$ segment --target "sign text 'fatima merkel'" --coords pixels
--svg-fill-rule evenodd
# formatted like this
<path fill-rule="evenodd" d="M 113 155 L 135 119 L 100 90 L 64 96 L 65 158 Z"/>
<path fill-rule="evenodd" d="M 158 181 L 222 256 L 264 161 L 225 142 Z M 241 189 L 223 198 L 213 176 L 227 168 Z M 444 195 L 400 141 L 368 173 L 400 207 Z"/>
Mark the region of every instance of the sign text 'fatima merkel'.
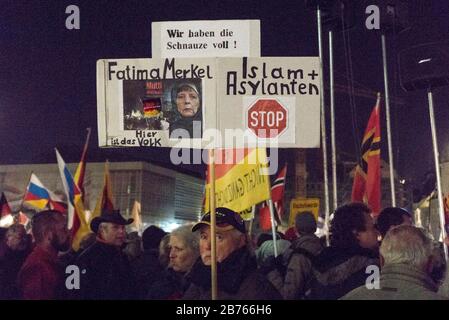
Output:
<path fill-rule="evenodd" d="M 107 69 L 109 81 L 116 80 L 149 80 L 172 79 L 197 78 L 200 79 L 206 78 L 207 79 L 213 79 L 211 72 L 211 67 L 208 65 L 204 67 L 200 67 L 199 65 L 192 64 L 187 68 L 176 68 L 174 57 L 173 59 L 166 59 L 162 68 L 140 69 L 133 65 L 134 66 L 127 65 L 123 68 L 118 69 L 117 67 L 118 63 L 114 61 L 108 61 L 108 65 Z"/>

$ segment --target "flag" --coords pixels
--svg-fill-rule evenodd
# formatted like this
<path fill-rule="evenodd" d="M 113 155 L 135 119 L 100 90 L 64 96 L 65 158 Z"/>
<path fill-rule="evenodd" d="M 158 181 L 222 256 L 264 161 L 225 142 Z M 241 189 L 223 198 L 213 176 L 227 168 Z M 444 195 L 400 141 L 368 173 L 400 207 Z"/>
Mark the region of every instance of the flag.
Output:
<path fill-rule="evenodd" d="M 270 230 L 272 226 L 271 222 L 270 209 L 266 201 L 264 201 L 259 209 L 259 226 L 262 231 L 266 231 Z"/>
<path fill-rule="evenodd" d="M 0 213 L 1 211 L 0 220 L 0 227 L 2 227 L 6 228 L 13 224 L 14 223 L 14 219 L 12 215 L 12 211 L 3 192 L 2 193 L 0 201 Z"/>
<path fill-rule="evenodd" d="M 352 192 L 352 202 L 365 202 L 371 209 L 375 217 L 379 214 L 381 207 L 381 182 L 380 159 L 380 143 L 381 139 L 380 132 L 380 93 L 377 99 L 376 105 L 373 110 L 369 119 L 363 138 L 361 152 L 362 152 L 362 156 L 356 168 L 354 178 Z"/>
<path fill-rule="evenodd" d="M 66 193 L 68 200 L 68 229 L 71 230 L 72 242 L 72 246 L 73 250 L 78 251 L 80 242 L 84 236 L 90 232 L 90 231 L 85 215 L 84 210 L 84 206 L 81 197 L 81 192 L 75 182 L 63 159 L 59 153 L 57 149 L 55 149 L 57 158 L 58 165 L 64 189 Z M 74 224 L 74 220 L 79 221 L 79 225 L 75 226 Z"/>
<path fill-rule="evenodd" d="M 283 214 L 284 212 L 284 203 L 283 198 L 284 200 L 285 183 L 287 168 L 287 163 L 279 173 L 277 177 L 272 185 L 271 190 L 271 196 L 275 210 L 277 214 L 276 219 L 277 217 L 278 223 L 281 223 Z"/>
<path fill-rule="evenodd" d="M 140 234 L 141 234 L 143 226 L 143 224 L 141 218 L 141 203 L 136 200 L 135 199 L 134 204 L 132 210 L 132 217 L 134 220 L 130 227 L 131 229 L 132 230 L 137 232 Z"/>
<path fill-rule="evenodd" d="M 52 209 L 61 212 L 65 212 L 65 208 L 62 200 L 53 193 L 46 188 L 39 179 L 34 173 L 32 173 L 30 179 L 23 201 L 23 204 L 27 204 L 31 206 L 40 210 L 48 209 Z"/>
<path fill-rule="evenodd" d="M 445 223 L 444 221 L 445 225 L 446 234 L 449 234 L 449 194 L 443 198 L 444 211 Z"/>
<path fill-rule="evenodd" d="M 2 217 L 2 218 L 8 215 L 11 215 L 12 213 L 12 211 L 6 198 L 4 193 L 2 191 L 0 202 L 0 217 Z"/>
<path fill-rule="evenodd" d="M 27 226 L 30 221 L 30 220 L 25 214 L 20 211 L 19 212 L 18 219 L 18 223 L 23 225 L 25 227 Z"/>
<path fill-rule="evenodd" d="M 241 212 L 252 206 L 270 198 L 270 184 L 267 167 L 268 162 L 265 148 L 255 148 L 253 149 L 222 149 L 216 150 L 215 179 L 215 195 L 216 207 L 226 207 L 237 212 Z M 210 200 L 210 192 L 211 184 L 210 167 L 209 165 L 206 183 L 205 212 L 209 212 Z"/>
<path fill-rule="evenodd" d="M 99 198 L 97 201 L 96 206 L 92 214 L 92 218 L 100 216 L 102 211 L 105 210 L 111 211 L 114 210 L 113 194 L 112 189 L 110 178 L 109 166 L 109 162 L 107 160 L 105 164 L 104 182 L 102 190 Z"/>
<path fill-rule="evenodd" d="M 84 202 L 84 181 L 86 166 L 86 157 L 89 141 L 91 130 L 91 128 L 87 128 L 87 135 L 80 162 L 79 163 L 75 172 L 74 176 L 74 180 L 81 192 L 81 196 Z"/>

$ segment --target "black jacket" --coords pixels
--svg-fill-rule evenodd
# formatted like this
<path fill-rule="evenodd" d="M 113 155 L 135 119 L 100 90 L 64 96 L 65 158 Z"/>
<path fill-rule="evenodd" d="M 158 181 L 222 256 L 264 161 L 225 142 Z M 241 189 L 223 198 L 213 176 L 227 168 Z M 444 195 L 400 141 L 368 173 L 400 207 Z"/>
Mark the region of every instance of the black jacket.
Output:
<path fill-rule="evenodd" d="M 242 248 L 234 252 L 221 263 L 217 263 L 217 284 L 218 288 L 217 293 L 218 299 L 235 300 L 277 300 L 282 299 L 281 295 L 265 277 L 262 273 L 258 272 L 255 258 L 251 256 L 246 248 Z M 195 300 L 211 300 L 211 271 L 210 266 L 205 266 L 200 257 L 196 262 L 187 276 L 191 283 L 182 299 Z"/>
<path fill-rule="evenodd" d="M 128 260 L 125 254 L 117 247 L 105 244 L 97 241 L 97 242 L 84 251 L 77 259 L 76 264 L 80 268 L 81 272 L 80 290 L 77 290 L 76 298 L 82 299 L 103 300 L 133 299 L 137 297 L 137 292 L 134 277 Z"/>
<path fill-rule="evenodd" d="M 366 273 L 366 268 L 370 265 L 374 265 L 379 266 L 379 261 L 377 252 L 359 247 L 355 248 L 348 248 L 326 247 L 313 261 L 314 282 L 312 285 L 312 299 L 318 299 L 335 300 L 340 298 L 352 290 L 360 286 L 364 285 L 369 274 Z"/>

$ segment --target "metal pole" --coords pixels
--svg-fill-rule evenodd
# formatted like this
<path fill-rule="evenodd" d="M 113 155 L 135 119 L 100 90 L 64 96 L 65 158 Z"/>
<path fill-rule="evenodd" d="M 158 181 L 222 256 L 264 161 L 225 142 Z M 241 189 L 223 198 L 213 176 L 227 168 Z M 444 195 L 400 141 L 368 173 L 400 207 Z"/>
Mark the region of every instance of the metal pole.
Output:
<path fill-rule="evenodd" d="M 323 65 L 322 60 L 323 60 L 321 28 L 321 12 L 319 6 L 317 6 L 317 16 L 318 32 L 319 50 L 320 72 L 320 87 L 321 93 L 320 97 L 321 113 L 321 133 L 322 139 L 323 161 L 324 192 L 325 214 L 325 227 L 329 226 L 329 192 L 327 170 L 327 157 L 326 134 L 325 104 L 324 86 Z M 326 232 L 326 241 L 329 246 L 329 232 Z"/>
<path fill-rule="evenodd" d="M 388 143 L 389 165 L 390 180 L 391 198 L 391 203 L 394 208 L 396 205 L 395 189 L 394 178 L 394 164 L 392 148 L 391 130 L 390 113 L 390 105 L 388 79 L 387 59 L 386 46 L 386 42 L 385 35 L 383 34 L 381 35 L 382 43 L 383 67 L 384 75 L 385 96 L 386 116 L 387 135 Z"/>
<path fill-rule="evenodd" d="M 278 256 L 277 245 L 276 232 L 275 228 L 274 211 L 272 199 L 271 198 L 267 201 L 269 202 L 269 207 L 271 220 L 272 230 L 273 240 L 274 252 L 274 256 L 276 257 Z"/>
<path fill-rule="evenodd" d="M 211 183 L 210 192 L 210 205 L 211 239 L 211 296 L 212 300 L 217 300 L 217 270 L 216 247 L 216 220 L 215 187 L 215 150 L 211 149 L 209 154 L 210 178 L 210 185 Z"/>
<path fill-rule="evenodd" d="M 333 33 L 331 29 L 329 32 L 329 59 L 330 81 L 330 102 L 331 124 L 331 137 L 332 159 L 332 172 L 333 194 L 333 210 L 336 210 L 338 206 L 337 181 L 337 171 L 336 148 L 335 125 L 335 107 L 334 88 L 333 57 Z"/>
<path fill-rule="evenodd" d="M 433 98 L 431 90 L 429 88 L 428 93 L 429 111 L 431 126 L 432 137 L 434 153 L 435 168 L 437 181 L 438 202 L 439 208 L 439 213 L 441 229 L 441 233 L 444 241 L 445 237 L 446 239 L 445 220 L 442 192 L 440 172 L 439 155 L 437 139 L 436 132 L 435 120 L 433 102 Z M 443 240 L 444 252 L 446 261 L 448 261 L 448 250 L 447 246 Z"/>

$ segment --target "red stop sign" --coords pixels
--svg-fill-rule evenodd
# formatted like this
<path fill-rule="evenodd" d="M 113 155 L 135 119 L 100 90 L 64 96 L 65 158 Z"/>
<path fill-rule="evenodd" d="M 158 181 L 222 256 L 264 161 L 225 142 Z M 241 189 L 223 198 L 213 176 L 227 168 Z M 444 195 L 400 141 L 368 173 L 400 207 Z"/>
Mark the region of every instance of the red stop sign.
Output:
<path fill-rule="evenodd" d="M 258 99 L 253 105 L 249 107 L 247 114 L 247 124 L 249 129 L 254 132 L 254 134 L 260 138 L 275 138 L 284 132 L 287 127 L 287 109 L 276 100 L 274 99 Z"/>

